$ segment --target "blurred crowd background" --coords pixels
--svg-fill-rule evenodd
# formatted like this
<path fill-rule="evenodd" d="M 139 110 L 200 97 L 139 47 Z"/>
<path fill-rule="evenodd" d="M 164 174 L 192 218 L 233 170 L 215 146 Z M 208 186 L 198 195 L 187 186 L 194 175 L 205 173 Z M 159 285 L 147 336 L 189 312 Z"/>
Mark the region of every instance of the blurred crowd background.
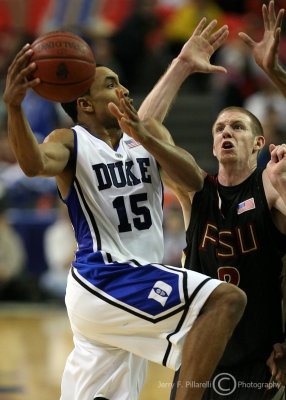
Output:
<path fill-rule="evenodd" d="M 107 66 L 117 72 L 122 83 L 129 89 L 135 105 L 139 105 L 192 33 L 197 24 L 204 15 L 209 20 L 216 18 L 219 26 L 228 23 L 230 32 L 227 42 L 215 55 L 212 62 L 227 67 L 227 75 L 194 75 L 185 82 L 165 122 L 174 137 L 177 144 L 192 152 L 200 165 L 209 172 L 215 172 L 216 163 L 212 155 L 211 126 L 216 114 L 221 108 L 232 105 L 242 106 L 253 112 L 261 121 L 265 129 L 266 145 L 259 157 L 259 165 L 266 165 L 269 155 L 267 149 L 269 143 L 286 142 L 286 101 L 255 64 L 248 49 L 236 34 L 242 30 L 259 41 L 263 31 L 261 12 L 262 0 L 58 0 L 0 0 L 0 228 L 0 301 L 27 301 L 58 302 L 63 304 L 66 276 L 76 248 L 73 233 L 64 207 L 60 204 L 54 179 L 25 177 L 18 166 L 8 144 L 6 111 L 2 98 L 8 66 L 16 53 L 26 42 L 30 43 L 41 34 L 54 30 L 67 30 L 82 36 L 92 47 L 97 62 Z M 26 115 L 40 143 L 50 131 L 58 127 L 69 127 L 72 123 L 57 104 L 38 97 L 33 91 L 29 91 L 23 104 Z M 180 265 L 181 254 L 185 244 L 183 222 L 179 205 L 174 196 L 166 190 L 164 227 L 165 233 L 165 264 Z M 286 23 L 282 30 L 280 49 L 281 64 L 286 64 Z M 276 0 L 276 8 L 286 8 L 286 0 Z"/>

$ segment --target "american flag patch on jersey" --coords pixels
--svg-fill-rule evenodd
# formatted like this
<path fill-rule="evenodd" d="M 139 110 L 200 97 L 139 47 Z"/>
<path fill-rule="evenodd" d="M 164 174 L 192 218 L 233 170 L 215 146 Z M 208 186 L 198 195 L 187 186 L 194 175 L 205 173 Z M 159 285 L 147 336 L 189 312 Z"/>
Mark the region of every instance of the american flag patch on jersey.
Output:
<path fill-rule="evenodd" d="M 237 214 L 240 214 L 246 211 L 253 209 L 255 209 L 255 205 L 254 198 L 250 198 L 250 199 L 244 201 L 238 204 L 237 210 Z"/>
<path fill-rule="evenodd" d="M 128 148 L 133 148 L 141 145 L 141 144 L 133 139 L 130 139 L 124 142 L 127 144 Z"/>

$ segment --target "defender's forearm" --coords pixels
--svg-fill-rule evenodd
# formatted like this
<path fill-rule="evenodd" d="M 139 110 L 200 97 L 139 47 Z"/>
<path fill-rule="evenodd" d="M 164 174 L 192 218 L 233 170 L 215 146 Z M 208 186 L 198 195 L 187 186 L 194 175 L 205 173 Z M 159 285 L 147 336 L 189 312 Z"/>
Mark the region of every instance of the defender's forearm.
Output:
<path fill-rule="evenodd" d="M 272 81 L 277 88 L 283 95 L 285 98 L 286 96 L 286 71 L 279 65 L 272 71 L 267 73 L 268 76 Z"/>

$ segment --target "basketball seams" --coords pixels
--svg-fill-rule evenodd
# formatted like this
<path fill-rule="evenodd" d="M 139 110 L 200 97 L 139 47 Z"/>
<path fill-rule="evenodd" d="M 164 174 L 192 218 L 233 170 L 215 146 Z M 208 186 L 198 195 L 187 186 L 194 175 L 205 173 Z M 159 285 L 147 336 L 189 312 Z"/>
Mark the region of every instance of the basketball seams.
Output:
<path fill-rule="evenodd" d="M 41 81 L 42 84 L 50 85 L 55 86 L 71 86 L 78 85 L 82 83 L 84 83 L 92 79 L 94 75 L 91 75 L 90 77 L 80 81 L 68 82 L 54 82 L 42 80 Z M 36 86 L 35 89 L 37 88 Z"/>
<path fill-rule="evenodd" d="M 69 32 L 58 31 L 54 31 L 41 36 L 30 45 L 34 52 L 29 61 L 36 63 L 37 67 L 28 79 L 40 78 L 40 83 L 33 88 L 36 93 L 47 100 L 59 102 L 67 102 L 72 101 L 87 91 L 92 84 L 94 79 L 96 63 L 92 50 L 87 42 L 77 35 Z"/>
<path fill-rule="evenodd" d="M 61 38 L 65 37 L 69 39 L 71 39 L 80 43 L 82 43 L 87 46 L 88 46 L 88 44 L 85 40 L 78 36 L 72 33 L 57 31 L 58 32 L 54 32 L 48 33 L 42 36 L 37 39 L 32 43 L 32 47 L 37 45 L 46 40 L 52 38 L 57 38 L 55 37 Z"/>
<path fill-rule="evenodd" d="M 82 62 L 86 62 L 88 64 L 94 65 L 94 61 L 93 60 L 89 60 L 85 58 L 80 58 L 77 56 L 68 56 L 70 57 L 62 56 L 44 56 L 46 57 L 41 57 L 33 58 L 32 61 L 33 62 L 44 60 L 63 60 L 67 61 L 74 60 Z"/>

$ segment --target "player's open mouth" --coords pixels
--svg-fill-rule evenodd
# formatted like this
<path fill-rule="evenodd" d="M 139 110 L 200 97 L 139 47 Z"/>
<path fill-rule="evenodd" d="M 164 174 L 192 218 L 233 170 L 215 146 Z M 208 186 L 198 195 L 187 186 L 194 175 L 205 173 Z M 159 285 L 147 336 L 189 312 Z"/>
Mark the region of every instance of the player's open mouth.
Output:
<path fill-rule="evenodd" d="M 224 143 L 223 141 L 222 148 L 225 149 L 230 149 L 234 147 L 232 143 L 229 141 L 225 141 Z"/>

